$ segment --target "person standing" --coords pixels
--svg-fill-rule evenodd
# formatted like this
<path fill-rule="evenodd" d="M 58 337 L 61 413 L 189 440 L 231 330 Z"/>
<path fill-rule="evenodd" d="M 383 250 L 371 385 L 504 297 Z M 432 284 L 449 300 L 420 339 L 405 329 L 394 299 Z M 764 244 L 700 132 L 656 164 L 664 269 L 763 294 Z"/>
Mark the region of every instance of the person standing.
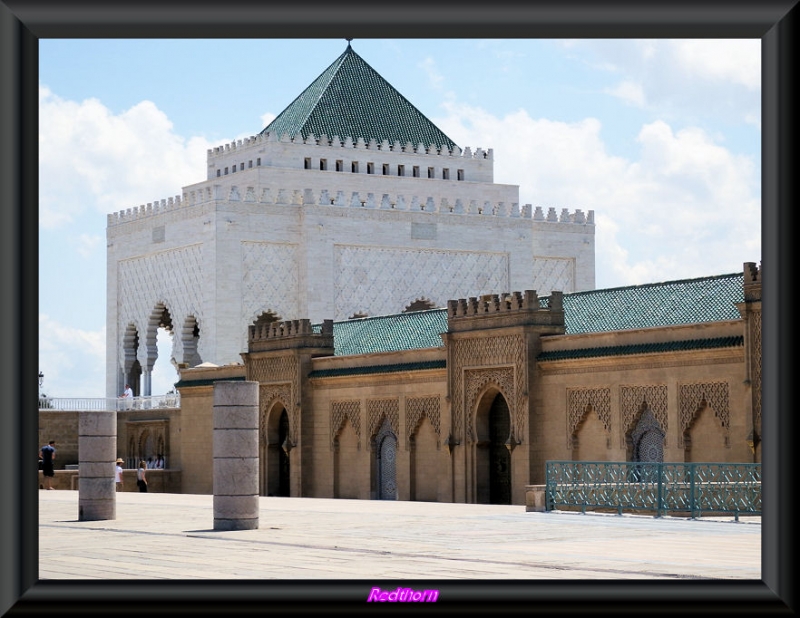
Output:
<path fill-rule="evenodd" d="M 124 463 L 121 458 L 117 458 L 115 465 L 115 473 L 116 491 L 123 491 L 123 469 L 120 465 Z"/>
<path fill-rule="evenodd" d="M 54 461 L 56 457 L 55 441 L 50 439 L 49 443 L 41 448 L 39 453 L 39 457 L 42 461 L 42 467 L 45 489 L 52 490 L 52 479 L 54 476 Z"/>
<path fill-rule="evenodd" d="M 139 492 L 147 492 L 147 487 L 146 472 L 147 465 L 145 461 L 141 460 L 139 463 L 139 467 L 137 471 L 137 485 L 139 489 Z"/>
<path fill-rule="evenodd" d="M 122 409 L 126 410 L 130 410 L 132 406 L 132 401 L 134 396 L 130 385 L 126 382 L 124 391 L 120 398 L 125 400 L 122 405 Z"/>

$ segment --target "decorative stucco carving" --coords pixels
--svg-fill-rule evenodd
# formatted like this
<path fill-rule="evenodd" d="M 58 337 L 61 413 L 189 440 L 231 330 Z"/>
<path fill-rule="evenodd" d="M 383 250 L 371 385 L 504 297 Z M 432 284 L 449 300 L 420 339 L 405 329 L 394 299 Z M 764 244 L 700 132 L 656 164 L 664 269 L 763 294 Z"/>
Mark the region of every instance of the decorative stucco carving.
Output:
<path fill-rule="evenodd" d="M 603 424 L 607 432 L 611 432 L 610 392 L 610 388 L 567 388 L 567 447 L 572 448 L 574 435 L 578 426 L 584 419 L 590 409 L 595 412 Z"/>
<path fill-rule="evenodd" d="M 288 354 L 281 356 L 252 359 L 247 364 L 248 380 L 260 382 L 259 396 L 261 413 L 265 413 L 276 399 L 280 399 L 286 409 L 289 420 L 289 436 L 293 444 L 298 444 L 297 434 L 299 426 L 299 360 L 293 355 Z"/>
<path fill-rule="evenodd" d="M 623 441 L 638 420 L 639 412 L 648 407 L 665 434 L 664 443 L 665 448 L 668 440 L 667 391 L 667 385 L 639 385 L 637 386 L 620 386 L 620 396 L 622 431 L 621 436 Z"/>
<path fill-rule="evenodd" d="M 504 393 L 511 413 L 512 434 L 519 442 L 526 431 L 527 369 L 527 362 L 525 340 L 523 334 L 458 340 L 453 342 L 452 399 L 452 431 L 455 436 L 473 439 L 474 430 L 472 417 L 476 403 L 474 399 L 481 387 L 487 383 L 482 373 L 500 367 L 504 369 L 515 368 L 510 377 L 498 374 L 495 379 L 504 381 L 497 386 L 506 389 Z M 468 369 L 472 367 L 481 367 L 481 369 Z"/>
<path fill-rule="evenodd" d="M 679 384 L 679 399 L 680 421 L 679 445 L 683 447 L 683 435 L 691 425 L 697 413 L 707 406 L 711 408 L 725 431 L 727 442 L 730 420 L 729 395 L 729 386 L 727 382 L 698 382 L 700 383 Z"/>
<path fill-rule="evenodd" d="M 418 427 L 423 417 L 427 417 L 435 429 L 437 437 L 437 447 L 439 446 L 441 438 L 440 417 L 441 402 L 438 396 L 429 397 L 407 398 L 405 402 L 406 436 L 406 450 L 410 450 L 410 439 L 414 434 Z"/>
<path fill-rule="evenodd" d="M 358 447 L 360 450 L 361 440 L 361 406 L 360 401 L 354 400 L 349 401 L 335 401 L 331 403 L 331 447 L 333 451 L 336 448 L 337 438 L 346 419 L 348 419 L 356 432 L 358 439 Z"/>
<path fill-rule="evenodd" d="M 399 435 L 399 400 L 396 398 L 389 398 L 385 399 L 375 399 L 367 400 L 366 406 L 368 425 L 368 445 L 371 449 L 371 440 L 377 433 L 384 418 L 388 419 L 391 429 L 396 437 Z"/>

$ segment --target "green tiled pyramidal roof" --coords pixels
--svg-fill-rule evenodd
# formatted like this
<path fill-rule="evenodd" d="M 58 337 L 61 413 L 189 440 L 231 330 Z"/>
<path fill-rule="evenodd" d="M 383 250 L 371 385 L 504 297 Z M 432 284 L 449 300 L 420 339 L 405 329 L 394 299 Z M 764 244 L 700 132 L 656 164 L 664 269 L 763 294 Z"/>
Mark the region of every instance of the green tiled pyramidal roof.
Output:
<path fill-rule="evenodd" d="M 261 132 L 293 137 L 298 135 L 305 139 L 308 135 L 358 139 L 362 138 L 367 142 L 373 138 L 380 144 L 385 138 L 392 145 L 396 140 L 404 147 L 408 141 L 416 148 L 420 142 L 426 147 L 432 144 L 438 147 L 446 146 L 451 150 L 457 145 L 439 129 L 368 64 L 348 45 L 347 49 Z"/>
<path fill-rule="evenodd" d="M 566 334 L 602 332 L 741 319 L 736 304 L 744 301 L 743 288 L 743 272 L 724 275 L 565 294 L 563 298 Z M 447 331 L 447 310 L 443 308 L 422 311 L 341 321 L 333 323 L 335 355 L 340 356 L 439 347 L 443 345 L 440 334 Z M 702 345 L 742 345 L 721 340 Z M 614 353 L 639 353 L 644 350 L 614 350 Z M 540 305 L 548 307 L 549 297 L 540 297 Z M 647 351 L 665 351 L 657 346 L 651 346 Z M 681 343 L 687 350 L 697 344 Z M 322 326 L 314 325 L 314 330 L 318 333 Z"/>

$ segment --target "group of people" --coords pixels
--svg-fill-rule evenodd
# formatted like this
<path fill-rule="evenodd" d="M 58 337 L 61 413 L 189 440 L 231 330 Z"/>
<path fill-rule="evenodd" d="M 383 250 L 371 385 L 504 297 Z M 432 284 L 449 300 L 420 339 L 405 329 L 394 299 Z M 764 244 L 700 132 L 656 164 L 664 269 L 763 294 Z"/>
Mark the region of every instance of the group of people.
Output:
<path fill-rule="evenodd" d="M 42 446 L 39 452 L 39 466 L 42 471 L 44 480 L 44 489 L 52 490 L 52 480 L 54 476 L 54 462 L 56 455 L 55 440 L 50 440 L 46 445 Z M 140 492 L 147 492 L 148 486 L 146 476 L 146 469 L 165 469 L 165 461 L 162 454 L 158 454 L 155 458 L 149 457 L 148 461 L 140 460 L 137 471 L 137 486 Z M 123 479 L 123 459 L 117 458 L 115 465 L 115 481 L 117 491 L 123 491 L 124 486 Z"/>
<path fill-rule="evenodd" d="M 158 454 L 154 460 L 151 456 L 147 461 L 141 459 L 137 469 L 137 486 L 140 492 L 147 492 L 148 486 L 146 476 L 146 470 L 151 469 L 165 469 L 165 464 L 164 459 L 162 454 Z M 120 457 L 116 461 L 116 469 L 115 476 L 117 491 L 123 491 L 123 470 L 122 465 L 124 462 Z"/>

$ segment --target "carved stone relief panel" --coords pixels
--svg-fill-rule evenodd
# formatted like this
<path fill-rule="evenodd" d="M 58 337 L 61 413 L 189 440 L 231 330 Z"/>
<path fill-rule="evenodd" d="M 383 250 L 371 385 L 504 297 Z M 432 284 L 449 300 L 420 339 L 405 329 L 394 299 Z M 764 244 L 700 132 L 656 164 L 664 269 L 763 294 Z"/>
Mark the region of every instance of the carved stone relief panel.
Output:
<path fill-rule="evenodd" d="M 459 437 L 463 435 L 469 439 L 474 433 L 472 413 L 475 402 L 470 400 L 467 388 L 475 395 L 481 379 L 480 372 L 485 369 L 467 369 L 471 367 L 503 367 L 506 371 L 511 370 L 511 378 L 504 375 L 503 380 L 512 386 L 505 393 L 513 421 L 513 436 L 519 441 L 526 430 L 526 408 L 527 392 L 525 342 L 524 336 L 521 334 L 484 338 L 467 339 L 454 342 L 452 381 L 452 430 L 455 436 Z M 470 372 L 469 385 L 466 377 Z"/>
<path fill-rule="evenodd" d="M 287 354 L 282 356 L 253 359 L 247 363 L 247 380 L 258 381 L 261 385 L 259 395 L 262 405 L 265 399 L 270 399 L 280 398 L 286 409 L 290 424 L 290 437 L 293 444 L 297 444 L 297 433 L 299 426 L 299 361 L 293 354 Z M 263 404 L 260 409 L 266 410 Z"/>
<path fill-rule="evenodd" d="M 381 424 L 382 419 L 387 419 L 395 436 L 399 436 L 399 400 L 396 398 L 386 399 L 373 399 L 367 400 L 366 405 L 368 428 L 368 436 L 370 439 L 376 435 Z"/>
<path fill-rule="evenodd" d="M 645 406 L 649 408 L 655 419 L 665 433 L 664 446 L 667 447 L 668 424 L 667 407 L 667 385 L 637 385 L 635 386 L 620 386 L 620 393 L 621 417 L 622 427 L 621 438 L 624 446 L 625 437 L 632 428 L 638 414 Z"/>
<path fill-rule="evenodd" d="M 573 445 L 573 436 L 577 427 L 584 418 L 590 407 L 596 413 L 603 424 L 607 432 L 611 432 L 610 388 L 567 388 L 567 447 L 571 449 Z"/>
<path fill-rule="evenodd" d="M 331 448 L 334 449 L 336 445 L 336 438 L 340 431 L 346 418 L 351 422 L 358 438 L 358 447 L 360 450 L 361 442 L 361 405 L 359 400 L 351 400 L 349 401 L 335 401 L 331 403 Z"/>
<path fill-rule="evenodd" d="M 437 437 L 437 448 L 440 444 L 441 439 L 440 416 L 440 411 L 441 403 L 438 395 L 433 397 L 407 398 L 405 402 L 406 436 L 406 450 L 410 450 L 410 440 L 423 417 L 427 417 L 435 429 Z"/>
<path fill-rule="evenodd" d="M 704 383 L 679 384 L 679 403 L 681 430 L 679 434 L 679 445 L 683 447 L 683 434 L 689 427 L 694 419 L 697 412 L 707 406 L 711 407 L 726 433 L 726 441 L 728 435 L 730 420 L 729 397 L 729 386 L 727 382 L 708 382 Z"/>

